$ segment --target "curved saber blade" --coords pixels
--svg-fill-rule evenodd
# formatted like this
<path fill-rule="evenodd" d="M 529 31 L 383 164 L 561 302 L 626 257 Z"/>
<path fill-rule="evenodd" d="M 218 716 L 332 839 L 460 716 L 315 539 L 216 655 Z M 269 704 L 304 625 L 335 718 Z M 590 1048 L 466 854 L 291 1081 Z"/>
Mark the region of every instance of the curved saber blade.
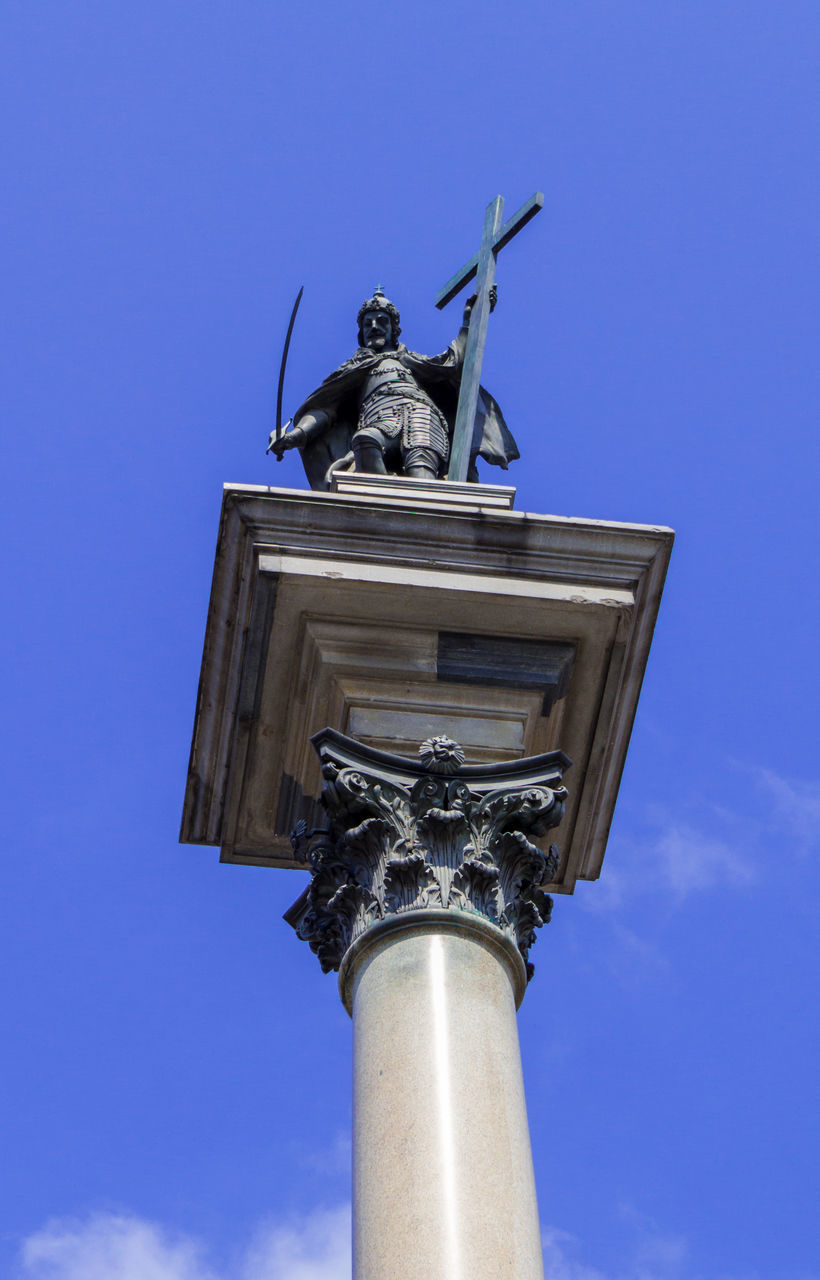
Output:
<path fill-rule="evenodd" d="M 279 443 L 282 431 L 282 406 L 285 372 L 291 338 L 296 316 L 304 290 L 304 285 L 299 290 L 291 314 L 287 330 L 281 362 L 279 376 L 277 394 L 275 441 L 274 446 Z M 281 462 L 282 454 L 277 452 L 277 457 Z"/>

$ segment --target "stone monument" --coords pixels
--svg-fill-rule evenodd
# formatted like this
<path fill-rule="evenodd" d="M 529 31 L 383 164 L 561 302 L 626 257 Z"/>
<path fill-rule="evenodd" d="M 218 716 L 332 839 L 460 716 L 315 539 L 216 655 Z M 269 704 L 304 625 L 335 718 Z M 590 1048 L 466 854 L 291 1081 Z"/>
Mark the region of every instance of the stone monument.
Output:
<path fill-rule="evenodd" d="M 354 1023 L 353 1280 L 543 1280 L 543 1262 L 515 1015 L 533 971 L 531 953 L 537 930 L 550 919 L 553 894 L 571 894 L 577 880 L 598 878 L 673 539 L 670 529 L 517 513 L 513 488 L 477 483 L 476 456 L 504 465 L 519 454 L 498 406 L 479 383 L 498 252 L 544 203 L 539 193 L 505 225 L 500 197 L 487 208 L 480 251 L 439 294 L 441 306 L 478 275 L 459 336 L 439 357 L 418 356 L 399 343 L 400 315 L 379 288 L 359 311 L 359 349 L 297 410 L 292 431 L 271 437 L 274 454 L 299 447 L 311 490 L 229 485 L 225 488 L 181 834 L 182 841 L 219 845 L 223 861 L 308 871 L 309 881 L 285 918 L 327 971 L 338 971 L 340 996 Z"/>

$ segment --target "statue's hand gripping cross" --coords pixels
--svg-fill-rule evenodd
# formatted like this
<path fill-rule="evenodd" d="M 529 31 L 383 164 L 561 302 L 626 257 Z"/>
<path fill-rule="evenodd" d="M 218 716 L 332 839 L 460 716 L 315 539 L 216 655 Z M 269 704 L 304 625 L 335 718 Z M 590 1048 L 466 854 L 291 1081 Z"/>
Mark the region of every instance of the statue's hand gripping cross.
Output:
<path fill-rule="evenodd" d="M 495 282 L 496 255 L 544 205 L 544 194 L 538 191 L 517 213 L 502 226 L 504 199 L 498 195 L 486 208 L 480 251 L 452 277 L 436 297 L 436 305 L 440 310 L 471 280 L 477 276 L 477 298 L 471 316 L 464 361 L 447 480 L 461 482 L 467 479 L 478 402 L 480 379 L 490 311 L 490 290 Z"/>

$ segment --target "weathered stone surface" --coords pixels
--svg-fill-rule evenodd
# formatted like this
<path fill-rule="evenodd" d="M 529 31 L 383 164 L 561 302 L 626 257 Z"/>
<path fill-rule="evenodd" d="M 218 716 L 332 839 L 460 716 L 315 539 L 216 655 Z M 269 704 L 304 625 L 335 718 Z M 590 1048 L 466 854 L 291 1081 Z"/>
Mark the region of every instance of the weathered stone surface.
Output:
<path fill-rule="evenodd" d="M 181 839 L 220 846 L 223 860 L 273 866 L 299 866 L 287 836 L 300 818 L 316 825 L 321 778 L 309 737 L 328 725 L 387 751 L 406 753 L 434 731 L 461 741 L 469 763 L 509 760 L 562 748 L 573 758 L 572 792 L 557 837 L 563 859 L 552 890 L 571 893 L 577 878 L 595 879 L 599 873 L 673 537 L 666 529 L 534 515 L 482 505 L 488 486 L 436 484 L 448 497 L 431 510 L 422 481 L 360 476 L 367 483 L 360 492 L 328 493 L 227 486 L 214 574 Z M 470 678 L 454 681 L 439 666 L 442 636 L 482 637 L 482 643 L 556 654 L 560 645 L 573 648 L 568 680 L 559 682 L 549 714 L 531 671 L 502 684 L 483 658 Z M 545 656 L 541 674 L 547 683 L 555 674 Z"/>
<path fill-rule="evenodd" d="M 574 644 L 520 638 L 440 632 L 438 637 L 437 674 L 439 680 L 520 689 L 532 688 L 540 691 L 543 697 L 542 712 L 547 717 L 555 702 L 565 696 L 568 687 L 575 653 Z"/>

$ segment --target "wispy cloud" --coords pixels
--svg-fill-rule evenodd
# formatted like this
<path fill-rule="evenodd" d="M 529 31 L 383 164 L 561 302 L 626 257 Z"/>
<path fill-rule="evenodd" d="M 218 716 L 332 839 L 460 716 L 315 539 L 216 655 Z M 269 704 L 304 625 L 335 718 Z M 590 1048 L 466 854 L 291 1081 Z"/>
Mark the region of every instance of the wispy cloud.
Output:
<path fill-rule="evenodd" d="M 778 1270 L 775 1277 L 772 1273 L 719 1271 L 712 1267 L 704 1270 L 693 1262 L 688 1241 L 685 1236 L 665 1230 L 655 1219 L 628 1203 L 621 1203 L 616 1211 L 621 1221 L 627 1225 L 631 1238 L 623 1250 L 622 1256 L 609 1258 L 604 1269 L 584 1261 L 582 1243 L 571 1234 L 554 1226 L 541 1228 L 546 1280 L 820 1280 L 820 1273 L 786 1273 Z"/>
<path fill-rule="evenodd" d="M 768 768 L 737 766 L 755 778 L 756 788 L 740 812 L 713 805 L 708 808 L 708 823 L 687 815 L 704 806 L 693 798 L 687 806 L 685 799 L 674 813 L 656 807 L 646 810 L 636 828 L 613 839 L 600 881 L 593 893 L 580 895 L 580 904 L 592 911 L 606 913 L 635 898 L 651 895 L 662 897 L 667 911 L 679 906 L 692 895 L 706 891 L 743 890 L 757 883 L 764 873 L 773 838 L 788 853 L 803 855 L 820 844 L 820 781 L 789 779 Z"/>
<path fill-rule="evenodd" d="M 820 844 L 820 782 L 812 780 L 788 779 L 769 769 L 761 768 L 755 771 L 761 788 L 773 803 L 775 816 L 782 824 L 794 841 L 793 848 L 796 853 L 805 854 Z"/>
<path fill-rule="evenodd" d="M 349 1176 L 352 1162 L 352 1138 L 349 1130 L 339 1130 L 330 1144 L 326 1147 L 297 1152 L 296 1158 L 301 1166 L 323 1175 L 342 1175 Z"/>
<path fill-rule="evenodd" d="M 743 886 L 751 884 L 756 878 L 756 870 L 745 850 L 739 850 L 725 839 L 709 837 L 691 826 L 674 825 L 661 833 L 652 850 L 659 880 L 680 900 L 692 893 L 720 886 Z"/>
<path fill-rule="evenodd" d="M 201 1248 L 197 1242 L 185 1237 L 172 1235 L 155 1224 L 133 1216 L 106 1213 L 93 1215 L 84 1220 L 52 1220 L 22 1244 L 18 1275 L 26 1280 L 114 1280 L 199 1280 L 217 1280 L 215 1273 L 206 1265 Z"/>
<path fill-rule="evenodd" d="M 688 1246 L 683 1238 L 662 1232 L 651 1219 L 622 1208 L 621 1215 L 629 1220 L 634 1232 L 634 1239 L 627 1258 L 620 1264 L 614 1262 L 605 1271 L 579 1260 L 580 1242 L 569 1233 L 553 1226 L 542 1229 L 542 1238 L 546 1276 L 551 1280 L 648 1280 L 696 1280 L 686 1268 Z"/>
<path fill-rule="evenodd" d="M 653 1219 L 622 1204 L 619 1214 L 632 1228 L 633 1238 L 623 1257 L 611 1260 L 603 1270 L 582 1260 L 581 1242 L 569 1233 L 553 1226 L 542 1229 L 543 1255 L 547 1280 L 775 1280 L 758 1274 L 728 1274 L 711 1270 L 706 1274 L 692 1266 L 688 1244 L 684 1237 L 663 1231 Z M 817 1276 L 793 1275 L 789 1280 L 820 1280 Z M 782 1273 L 778 1273 L 777 1280 L 788 1280 Z"/>
<path fill-rule="evenodd" d="M 274 1224 L 263 1230 L 250 1251 L 241 1274 L 242 1280 L 351 1280 L 350 1215 L 349 1205 L 331 1210 L 315 1212 L 285 1224 Z"/>
<path fill-rule="evenodd" d="M 581 901 L 591 911 L 608 912 L 631 898 L 652 894 L 662 895 L 669 907 L 678 905 L 692 894 L 712 889 L 745 887 L 754 883 L 758 875 L 757 863 L 749 854 L 748 842 L 738 833 L 736 842 L 724 835 L 707 835 L 695 826 L 671 821 L 657 830 L 628 840 L 620 839 L 615 842 L 594 895 L 584 895 Z"/>
<path fill-rule="evenodd" d="M 634 1233 L 633 1250 L 628 1273 L 636 1280 L 680 1280 L 693 1276 L 690 1269 L 688 1244 L 684 1236 L 663 1230 L 653 1218 L 627 1203 L 622 1203 L 619 1209 L 620 1217 L 629 1223 Z"/>
<path fill-rule="evenodd" d="M 347 1205 L 264 1226 L 233 1267 L 219 1269 L 208 1260 L 206 1246 L 193 1238 L 169 1232 L 158 1224 L 127 1214 L 98 1213 L 81 1220 L 54 1219 L 22 1243 L 15 1280 L 350 1280 L 350 1209 Z"/>
<path fill-rule="evenodd" d="M 587 1266 L 575 1259 L 579 1243 L 571 1234 L 554 1227 L 547 1227 L 542 1230 L 542 1240 L 545 1272 L 549 1280 L 611 1280 L 603 1272 L 596 1268 Z"/>
<path fill-rule="evenodd" d="M 705 893 L 748 891 L 759 880 L 764 864 L 753 848 L 754 833 L 745 818 L 735 822 L 731 815 L 715 814 L 715 830 L 708 835 L 695 824 L 668 817 L 656 809 L 645 815 L 639 828 L 626 836 L 619 832 L 611 841 L 600 880 L 595 885 L 581 885 L 576 892 L 577 905 L 584 911 L 600 917 L 605 926 L 595 946 L 603 947 L 610 973 L 630 988 L 656 980 L 670 969 L 663 941 L 666 927 L 674 913 Z"/>

